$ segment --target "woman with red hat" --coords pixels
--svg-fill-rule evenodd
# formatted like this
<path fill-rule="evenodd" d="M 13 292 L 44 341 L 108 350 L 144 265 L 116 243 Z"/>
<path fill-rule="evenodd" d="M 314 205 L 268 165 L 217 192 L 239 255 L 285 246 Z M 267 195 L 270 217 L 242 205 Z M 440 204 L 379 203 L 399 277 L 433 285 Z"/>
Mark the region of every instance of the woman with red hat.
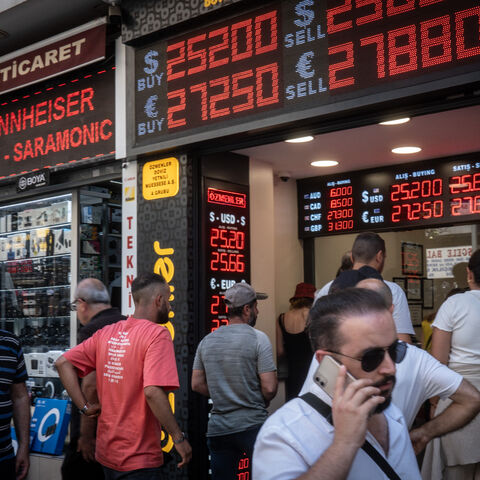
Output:
<path fill-rule="evenodd" d="M 277 335 L 276 341 L 277 347 L 277 356 L 279 361 L 285 360 L 288 368 L 288 374 L 285 380 L 286 396 L 287 401 L 297 396 L 303 384 L 307 374 L 312 357 L 312 351 L 306 328 L 306 324 L 309 311 L 313 303 L 314 295 L 316 289 L 314 285 L 302 282 L 297 284 L 294 295 L 290 300 L 290 309 L 279 316 L 276 329 Z"/>

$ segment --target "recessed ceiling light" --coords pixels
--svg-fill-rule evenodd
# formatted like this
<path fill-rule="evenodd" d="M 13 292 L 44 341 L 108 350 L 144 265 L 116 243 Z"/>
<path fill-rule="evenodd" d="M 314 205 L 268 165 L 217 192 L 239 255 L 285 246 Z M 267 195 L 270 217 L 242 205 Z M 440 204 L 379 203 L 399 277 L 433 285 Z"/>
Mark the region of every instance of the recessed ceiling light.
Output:
<path fill-rule="evenodd" d="M 285 141 L 285 142 L 290 143 L 303 143 L 308 142 L 313 140 L 315 138 L 312 136 L 305 136 L 303 137 L 294 138 L 286 140 Z"/>
<path fill-rule="evenodd" d="M 311 162 L 311 165 L 317 167 L 329 167 L 338 165 L 339 162 L 334 160 L 318 160 L 320 161 L 315 161 Z"/>
<path fill-rule="evenodd" d="M 403 117 L 405 118 L 400 118 L 392 120 L 380 122 L 379 124 L 382 125 L 389 126 L 394 125 L 398 125 L 406 123 L 410 121 L 410 117 Z"/>
<path fill-rule="evenodd" d="M 401 147 L 393 148 L 392 151 L 393 153 L 400 154 L 412 154 L 420 152 L 422 150 L 420 147 L 408 146 L 403 146 L 405 147 Z"/>

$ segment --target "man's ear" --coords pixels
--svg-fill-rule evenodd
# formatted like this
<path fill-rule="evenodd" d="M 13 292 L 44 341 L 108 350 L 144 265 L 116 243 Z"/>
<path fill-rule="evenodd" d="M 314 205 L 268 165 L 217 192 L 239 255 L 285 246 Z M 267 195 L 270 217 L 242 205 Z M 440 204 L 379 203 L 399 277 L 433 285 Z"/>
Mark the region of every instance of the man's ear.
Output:
<path fill-rule="evenodd" d="M 315 351 L 315 357 L 319 364 L 321 362 L 324 356 L 329 355 L 329 352 L 326 351 L 322 349 L 319 349 Z"/>

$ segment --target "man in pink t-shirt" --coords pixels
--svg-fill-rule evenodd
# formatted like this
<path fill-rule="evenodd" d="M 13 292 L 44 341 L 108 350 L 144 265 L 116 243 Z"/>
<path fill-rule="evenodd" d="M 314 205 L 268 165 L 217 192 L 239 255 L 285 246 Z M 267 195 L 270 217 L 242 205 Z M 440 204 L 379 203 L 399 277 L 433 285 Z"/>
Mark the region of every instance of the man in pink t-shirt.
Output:
<path fill-rule="evenodd" d="M 163 278 L 158 274 L 146 273 L 138 276 L 132 283 L 131 290 L 135 305 L 135 312 L 131 317 L 107 326 L 96 332 L 93 336 L 67 352 L 57 360 L 56 365 L 61 379 L 73 402 L 84 415 L 98 416 L 96 452 L 96 460 L 103 465 L 107 480 L 117 478 L 119 472 L 125 473 L 132 472 L 136 478 L 153 478 L 163 463 L 161 444 L 161 427 L 171 435 L 176 449 L 182 458 L 179 467 L 189 463 L 191 456 L 191 447 L 179 427 L 171 411 L 166 391 L 178 388 L 179 384 L 172 339 L 168 330 L 158 324 L 168 322 L 170 288 Z M 88 402 L 78 384 L 77 375 L 82 377 L 94 370 L 97 372 L 97 390 L 100 404 Z"/>

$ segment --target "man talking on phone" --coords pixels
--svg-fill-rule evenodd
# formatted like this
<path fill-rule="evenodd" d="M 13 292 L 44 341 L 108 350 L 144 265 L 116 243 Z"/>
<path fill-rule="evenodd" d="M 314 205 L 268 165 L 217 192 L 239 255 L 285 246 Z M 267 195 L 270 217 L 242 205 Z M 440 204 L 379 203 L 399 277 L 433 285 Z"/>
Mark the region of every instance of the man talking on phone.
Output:
<path fill-rule="evenodd" d="M 324 380 L 335 383 L 332 399 L 317 382 L 311 385 L 309 395 L 294 399 L 275 412 L 265 423 L 258 435 L 253 456 L 253 480 L 288 480 L 293 479 L 310 480 L 382 480 L 386 478 L 408 480 L 421 479 L 403 415 L 391 402 L 392 391 L 395 384 L 396 363 L 402 362 L 407 346 L 397 339 L 397 334 L 392 316 L 381 296 L 374 291 L 350 288 L 318 299 L 310 312 L 308 329 L 314 351 L 321 368 L 323 359 L 328 355 L 339 364 L 337 377 Z M 347 383 L 347 370 L 356 380 Z"/>

